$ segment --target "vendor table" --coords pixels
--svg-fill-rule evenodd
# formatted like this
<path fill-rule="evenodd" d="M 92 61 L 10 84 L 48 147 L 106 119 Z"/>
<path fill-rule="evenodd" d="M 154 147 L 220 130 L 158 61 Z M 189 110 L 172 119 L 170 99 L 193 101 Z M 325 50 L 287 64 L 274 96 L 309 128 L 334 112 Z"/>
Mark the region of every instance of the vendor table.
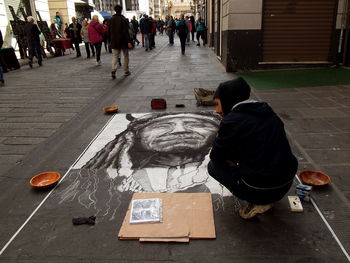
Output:
<path fill-rule="evenodd" d="M 73 47 L 72 42 L 70 38 L 65 38 L 67 39 L 62 38 L 52 39 L 56 51 L 57 51 L 63 55 L 66 49 L 74 48 Z"/>

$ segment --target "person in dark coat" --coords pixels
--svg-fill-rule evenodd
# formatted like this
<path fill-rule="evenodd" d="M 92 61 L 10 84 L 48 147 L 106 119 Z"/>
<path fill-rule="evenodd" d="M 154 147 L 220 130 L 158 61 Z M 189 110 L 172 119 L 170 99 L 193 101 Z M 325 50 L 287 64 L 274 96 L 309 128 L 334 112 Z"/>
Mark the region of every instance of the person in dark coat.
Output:
<path fill-rule="evenodd" d="M 216 110 L 223 118 L 220 124 L 218 133 L 213 145 L 210 155 L 211 160 L 208 165 L 208 171 L 210 175 L 222 184 L 237 197 L 249 203 L 240 209 L 239 213 L 242 218 L 248 219 L 265 212 L 271 208 L 273 203 L 283 198 L 290 188 L 297 169 L 297 160 L 293 154 L 286 136 L 283 122 L 267 103 L 250 100 L 250 88 L 243 78 L 238 78 L 220 84 L 214 95 L 214 100 L 217 104 Z"/>
<path fill-rule="evenodd" d="M 3 63 L 2 58 L 0 53 L 0 81 L 3 85 L 5 83 L 3 73 L 4 71 L 2 65 Z M 3 38 L 1 30 L 0 31 L 0 49 L 2 48 L 3 44 Z"/>
<path fill-rule="evenodd" d="M 132 47 L 132 40 L 129 34 L 129 25 L 125 17 L 121 14 L 122 10 L 122 6 L 116 4 L 115 9 L 116 14 L 113 15 L 110 21 L 108 28 L 108 41 L 110 45 L 113 50 L 112 59 L 112 78 L 115 80 L 118 63 L 118 58 L 122 49 L 124 58 L 124 75 L 126 76 L 130 75 L 129 66 L 129 57 L 128 48 Z"/>
<path fill-rule="evenodd" d="M 28 47 L 29 55 L 28 57 L 29 61 L 29 65 L 32 69 L 33 57 L 35 56 L 37 57 L 39 66 L 42 66 L 42 58 L 40 40 L 39 36 L 41 33 L 38 27 L 34 22 L 34 18 L 32 16 L 28 16 L 27 19 L 28 23 L 25 24 L 24 31 L 26 36 Z"/>
<path fill-rule="evenodd" d="M 72 17 L 72 22 L 69 26 L 68 29 L 70 33 L 70 36 L 75 47 L 76 51 L 76 57 L 80 57 L 81 55 L 79 44 L 82 43 L 82 39 L 81 34 L 82 25 L 79 23 L 77 21 L 75 17 Z"/>
<path fill-rule="evenodd" d="M 146 15 L 144 18 L 143 22 L 143 26 L 144 42 L 144 46 L 146 51 L 150 50 L 148 49 L 152 49 L 151 46 L 151 41 L 152 27 L 152 22 L 148 16 Z"/>
<path fill-rule="evenodd" d="M 180 17 L 180 18 L 176 23 L 176 30 L 177 30 L 181 45 L 181 51 L 184 56 L 185 54 L 185 48 L 186 40 L 188 33 L 188 24 L 184 17 L 183 13 Z"/>

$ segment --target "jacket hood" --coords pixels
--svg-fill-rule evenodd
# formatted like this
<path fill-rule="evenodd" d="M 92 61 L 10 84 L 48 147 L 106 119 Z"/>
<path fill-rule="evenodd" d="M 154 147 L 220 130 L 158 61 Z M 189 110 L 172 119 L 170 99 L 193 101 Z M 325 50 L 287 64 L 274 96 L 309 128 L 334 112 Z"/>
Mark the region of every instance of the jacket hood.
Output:
<path fill-rule="evenodd" d="M 240 102 L 248 99 L 250 95 L 250 87 L 246 81 L 242 78 L 240 77 L 235 79 L 227 81 L 220 83 L 220 84 L 216 90 L 214 95 L 214 99 L 219 98 L 221 102 L 222 110 L 224 115 L 227 115 L 231 110 L 234 105 Z"/>

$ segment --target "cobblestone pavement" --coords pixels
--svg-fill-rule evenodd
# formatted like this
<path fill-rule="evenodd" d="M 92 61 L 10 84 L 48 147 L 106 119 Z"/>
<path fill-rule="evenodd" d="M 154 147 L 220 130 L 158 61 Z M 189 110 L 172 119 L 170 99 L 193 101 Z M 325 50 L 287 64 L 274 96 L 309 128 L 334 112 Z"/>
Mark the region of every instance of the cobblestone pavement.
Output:
<path fill-rule="evenodd" d="M 167 37 L 161 36 L 156 39 L 157 48 L 148 52 L 139 46 L 130 52 L 130 66 L 131 76 L 124 78 L 122 69 L 118 70 L 116 80 L 112 80 L 110 74 L 111 55 L 103 52 L 102 59 L 102 66 L 98 67 L 93 59 L 75 58 L 74 51 L 66 56 L 44 60 L 44 67 L 34 66 L 34 70 L 25 65 L 19 70 L 5 73 L 6 86 L 0 88 L 0 193 L 0 208 L 7 213 L 0 217 L 0 225 L 7 227 L 0 230 L 0 248 L 4 245 L 42 199 L 43 195 L 33 192 L 28 193 L 28 179 L 35 173 L 46 170 L 56 170 L 64 173 L 104 125 L 110 117 L 103 114 L 102 107 L 106 105 L 118 105 L 122 113 L 151 112 L 150 100 L 155 97 L 164 97 L 168 103 L 167 111 L 184 111 L 213 110 L 213 107 L 197 107 L 192 88 L 204 88 L 215 89 L 221 81 L 231 79 L 234 75 L 226 72 L 209 47 L 198 47 L 193 43 L 186 47 L 186 55 L 181 55 L 178 38 L 175 39 L 175 46 L 167 46 Z M 328 187 L 314 189 L 313 194 L 315 202 L 337 236 L 344 249 L 350 251 L 349 217 L 350 213 L 350 181 L 349 177 L 350 159 L 350 84 L 331 87 L 319 87 L 261 91 L 253 88 L 252 96 L 257 99 L 267 101 L 283 119 L 293 150 L 299 161 L 299 171 L 307 169 L 322 170 L 331 176 L 332 182 Z M 224 229 L 218 229 L 219 233 L 231 233 L 223 240 L 218 238 L 215 250 L 201 242 L 191 244 L 184 253 L 191 258 L 188 262 L 196 262 L 196 258 L 207 262 L 215 260 L 215 256 L 220 254 L 220 262 L 231 262 L 234 258 L 241 262 L 285 262 L 287 257 L 293 262 L 324 262 L 333 257 L 335 262 L 346 262 L 343 254 L 312 206 L 306 205 L 306 212 L 300 220 L 301 227 L 310 230 L 310 235 L 291 242 L 297 247 L 304 249 L 301 253 L 288 251 L 292 246 L 280 248 L 279 246 L 288 217 L 280 221 L 270 221 L 278 228 L 272 233 L 259 226 L 252 227 L 235 222 L 233 229 L 227 227 L 231 221 L 224 221 Z M 274 245 L 264 247 L 254 242 L 242 247 L 235 240 L 234 230 L 238 231 L 245 242 L 254 233 L 269 233 L 274 237 L 266 240 Z M 10 262 L 18 260 L 13 255 L 19 254 L 18 259 L 35 261 L 29 252 L 25 255 L 15 248 L 25 245 L 31 233 L 29 228 L 17 245 L 7 253 L 11 255 L 3 262 Z M 170 245 L 164 249 L 170 253 L 161 253 L 157 256 L 158 247 L 147 247 L 154 250 L 154 259 L 149 255 L 149 262 L 163 257 L 171 261 L 171 256 L 175 256 L 175 261 L 181 261 L 182 251 Z M 323 249 L 329 249 L 329 259 L 324 259 L 317 254 Z M 130 244 L 120 242 L 119 246 L 127 251 Z M 116 252 L 119 260 L 126 261 L 121 252 Z M 240 257 L 257 251 L 249 259 Z M 174 108 L 177 103 L 185 104 L 185 108 Z M 84 262 L 83 255 L 73 260 Z M 103 262 L 105 255 L 99 254 L 99 259 Z M 52 262 L 59 262 L 58 258 L 52 258 Z M 226 251 L 224 247 L 230 247 L 230 252 Z M 243 227 L 247 232 L 239 232 Z M 137 246 L 133 245 L 133 249 L 141 249 Z M 150 250 L 142 252 L 150 255 Z M 142 260 L 137 255 L 134 260 Z M 216 215 L 216 221 L 222 215 Z M 85 246 L 82 251 L 89 251 Z M 31 194 L 28 199 L 25 194 Z"/>
<path fill-rule="evenodd" d="M 180 56 L 179 46 L 169 47 L 167 43 L 167 38 L 160 36 L 157 40 L 157 46 L 154 50 L 147 52 L 140 45 L 130 52 L 130 67 L 132 83 L 131 88 L 122 89 L 119 84 L 124 83 L 123 70 L 122 68 L 117 71 L 117 79 L 113 81 L 110 75 L 111 55 L 103 51 L 101 67 L 96 66 L 94 59 L 75 58 L 75 52 L 71 51 L 70 55 L 45 60 L 43 68 L 34 63 L 34 69 L 30 69 L 27 65 L 18 70 L 5 74 L 6 85 L 0 89 L 0 175 L 5 173 L 8 169 L 21 162 L 24 157 L 39 144 L 42 143 L 62 126 L 78 114 L 88 110 L 89 103 L 101 96 L 110 88 L 115 87 L 123 90 L 117 97 L 121 100 L 119 106 L 123 112 L 131 111 L 132 112 L 149 111 L 149 100 L 157 95 L 168 99 L 171 107 L 180 102 L 186 104 L 188 111 L 195 104 L 193 87 L 215 88 L 220 80 L 229 78 L 230 74 L 223 73 L 222 67 L 209 55 L 207 48 L 198 48 L 193 44 L 189 47 L 186 56 Z"/>

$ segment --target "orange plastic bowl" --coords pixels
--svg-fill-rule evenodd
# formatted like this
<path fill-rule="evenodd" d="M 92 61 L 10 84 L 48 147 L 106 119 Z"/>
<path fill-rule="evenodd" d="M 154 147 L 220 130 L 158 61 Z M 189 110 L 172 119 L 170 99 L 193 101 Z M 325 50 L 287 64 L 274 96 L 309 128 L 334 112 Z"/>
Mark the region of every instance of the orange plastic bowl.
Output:
<path fill-rule="evenodd" d="M 319 171 L 302 171 L 299 176 L 299 177 L 303 184 L 314 186 L 322 186 L 326 185 L 330 183 L 330 177 L 327 175 Z"/>
<path fill-rule="evenodd" d="M 43 188 L 53 186 L 57 183 L 61 176 L 59 173 L 55 172 L 46 172 L 35 175 L 32 179 L 31 177 L 30 184 L 34 187 L 39 188 Z"/>
<path fill-rule="evenodd" d="M 107 114 L 115 113 L 118 112 L 119 109 L 118 106 L 107 106 L 103 108 L 104 112 Z"/>

